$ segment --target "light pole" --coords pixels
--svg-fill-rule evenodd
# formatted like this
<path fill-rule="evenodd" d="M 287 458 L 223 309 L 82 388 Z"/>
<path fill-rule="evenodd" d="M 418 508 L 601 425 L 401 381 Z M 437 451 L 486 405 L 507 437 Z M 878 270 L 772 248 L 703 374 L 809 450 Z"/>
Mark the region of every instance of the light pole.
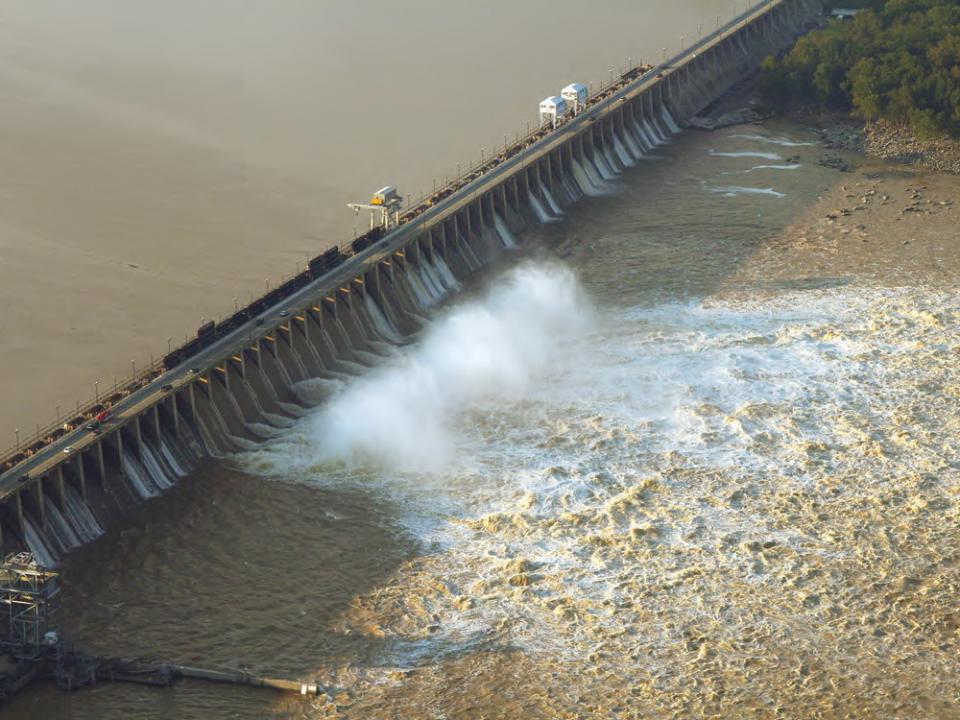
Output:
<path fill-rule="evenodd" d="M 19 435 L 19 428 L 15 428 L 16 448 L 17 451 L 19 451 L 20 440 Z"/>
<path fill-rule="evenodd" d="M 95 388 L 95 403 L 99 403 L 99 386 L 100 382 L 101 381 L 97 380 L 94 382 Z"/>
<path fill-rule="evenodd" d="M 136 367 L 135 360 L 131 359 L 131 362 L 132 374 L 135 378 L 136 374 Z"/>

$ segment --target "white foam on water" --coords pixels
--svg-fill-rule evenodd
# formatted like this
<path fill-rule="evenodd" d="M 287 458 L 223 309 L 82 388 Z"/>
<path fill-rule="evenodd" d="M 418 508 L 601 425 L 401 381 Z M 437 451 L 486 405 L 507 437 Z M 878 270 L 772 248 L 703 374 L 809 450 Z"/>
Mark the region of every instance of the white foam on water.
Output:
<path fill-rule="evenodd" d="M 743 158 L 755 158 L 764 159 L 772 161 L 780 161 L 784 159 L 781 155 L 774 153 L 767 153 L 755 151 L 721 152 L 712 149 L 709 154 L 714 157 Z"/>
<path fill-rule="evenodd" d="M 801 168 L 802 164 L 796 163 L 798 164 L 766 164 L 754 166 L 745 172 L 746 173 L 754 172 L 754 171 L 766 169 L 779 170 L 795 170 Z"/>
<path fill-rule="evenodd" d="M 789 147 L 814 146 L 818 144 L 814 142 L 805 142 L 795 141 L 785 137 L 775 137 L 756 134 L 734 134 L 729 137 L 734 138 L 747 139 L 766 143 Z"/>
<path fill-rule="evenodd" d="M 892 549 L 834 540 L 834 502 L 876 518 L 932 514 L 950 521 L 954 501 L 913 505 L 917 493 L 956 498 L 955 397 L 942 389 L 958 386 L 953 348 L 960 344 L 960 293 L 854 287 L 601 310 L 590 326 L 568 334 L 567 320 L 583 318 L 571 278 L 529 268 L 492 289 L 488 297 L 451 309 L 401 361 L 348 384 L 330 406 L 301 422 L 290 436 L 246 457 L 255 470 L 309 483 L 358 483 L 368 491 L 403 497 L 404 523 L 432 551 L 363 596 L 342 615 L 341 626 L 359 634 L 374 625 L 401 638 L 423 638 L 439 625 L 451 643 L 479 628 L 526 651 L 574 659 L 591 672 L 630 675 L 650 671 L 650 648 L 663 648 L 658 663 L 686 651 L 687 629 L 709 621 L 711 642 L 721 646 L 760 628 L 786 628 L 783 636 L 814 653 L 835 635 L 819 636 L 818 607 L 810 597 L 857 603 L 855 595 L 840 599 L 850 572 Z M 708 660 L 742 670 L 743 658 L 769 647 L 753 644 L 740 654 L 734 642 Z M 842 532 L 868 533 L 859 513 Z M 409 649 L 410 658 L 441 663 L 420 647 Z M 696 646 L 674 668 L 697 665 Z"/>
<path fill-rule="evenodd" d="M 271 455 L 273 467 L 288 472 L 322 463 L 372 463 L 395 469 L 429 470 L 442 468 L 449 460 L 453 447 L 448 428 L 452 417 L 489 398 L 520 399 L 533 379 L 548 366 L 557 346 L 585 329 L 590 314 L 572 272 L 563 266 L 526 264 L 514 269 L 494 284 L 485 297 L 456 306 L 429 326 L 421 342 L 393 362 L 347 385 L 343 391 L 314 416 L 298 426 L 299 436 L 264 448 L 255 465 L 263 467 L 263 453 Z"/>
<path fill-rule="evenodd" d="M 762 188 L 735 186 L 730 186 L 726 187 L 718 187 L 710 189 L 712 192 L 722 194 L 727 197 L 735 197 L 739 195 L 763 195 L 781 198 L 786 196 L 785 193 L 780 192 L 770 188 Z"/>

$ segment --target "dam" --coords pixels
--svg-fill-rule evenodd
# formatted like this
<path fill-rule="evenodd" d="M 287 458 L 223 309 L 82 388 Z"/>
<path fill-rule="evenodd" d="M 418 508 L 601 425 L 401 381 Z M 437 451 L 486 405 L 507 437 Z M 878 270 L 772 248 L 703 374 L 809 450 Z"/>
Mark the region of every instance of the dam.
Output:
<path fill-rule="evenodd" d="M 633 67 L 591 96 L 584 111 L 558 127 L 537 130 L 427 197 L 412 203 L 391 230 L 377 229 L 313 258 L 308 268 L 224 321 L 203 326 L 189 343 L 169 350 L 161 361 L 111 388 L 98 388 L 97 397 L 68 415 L 19 439 L 0 461 L 0 541 L 3 553 L 28 548 L 46 565 L 55 565 L 68 551 L 99 536 L 130 507 L 158 495 L 210 457 L 224 456 L 252 446 L 293 422 L 306 408 L 293 386 L 307 378 L 354 376 L 375 365 L 391 347 L 418 333 L 430 308 L 458 290 L 462 281 L 514 246 L 525 229 L 557 218 L 563 210 L 645 156 L 755 68 L 763 58 L 784 48 L 814 20 L 818 6 L 809 0 L 767 0 L 659 65 Z"/>

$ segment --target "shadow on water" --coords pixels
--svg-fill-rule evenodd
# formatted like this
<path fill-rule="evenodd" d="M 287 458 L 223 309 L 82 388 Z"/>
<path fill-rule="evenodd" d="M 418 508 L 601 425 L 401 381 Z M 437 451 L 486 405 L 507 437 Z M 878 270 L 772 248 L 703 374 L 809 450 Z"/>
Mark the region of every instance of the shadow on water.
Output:
<path fill-rule="evenodd" d="M 92 653 L 125 657 L 142 657 L 206 667 L 226 666 L 279 677 L 304 678 L 331 658 L 369 656 L 378 649 L 359 646 L 376 640 L 338 634 L 329 628 L 351 599 L 383 583 L 403 562 L 417 553 L 417 544 L 394 524 L 395 510 L 383 498 L 354 489 L 318 488 L 250 476 L 217 462 L 186 478 L 165 495 L 137 508 L 120 527 L 71 555 L 63 568 L 65 634 L 74 645 Z M 190 709 L 190 717 L 264 717 L 278 701 L 276 693 L 182 681 L 169 691 L 129 686 L 103 686 L 68 696 L 50 687 L 25 694 L 6 709 L 11 718 L 45 717 L 68 706 L 72 716 L 180 717 L 172 708 Z"/>

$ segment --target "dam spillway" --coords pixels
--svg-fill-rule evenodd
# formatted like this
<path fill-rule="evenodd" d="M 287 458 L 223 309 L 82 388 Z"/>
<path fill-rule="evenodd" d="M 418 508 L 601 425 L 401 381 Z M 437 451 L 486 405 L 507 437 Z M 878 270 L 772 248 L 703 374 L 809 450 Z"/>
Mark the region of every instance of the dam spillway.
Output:
<path fill-rule="evenodd" d="M 287 427 L 308 408 L 293 386 L 308 378 L 354 376 L 375 365 L 390 347 L 418 333 L 431 307 L 457 291 L 462 281 L 514 245 L 526 228 L 553 220 L 583 196 L 603 192 L 604 184 L 679 130 L 686 122 L 756 68 L 762 58 L 785 48 L 814 18 L 818 6 L 810 0 L 770 0 L 756 6 L 675 57 L 655 67 L 632 68 L 593 96 L 584 112 L 554 130 L 539 130 L 412 207 L 388 233 L 377 230 L 314 258 L 308 269 L 222 323 L 205 325 L 188 345 L 170 351 L 163 362 L 112 390 L 14 448 L 0 462 L 0 537 L 4 550 L 27 547 L 46 564 L 54 565 L 67 551 L 94 539 L 130 507 L 161 493 L 208 459 L 251 447 Z M 112 416 L 93 431 L 86 426 L 110 404 Z"/>

